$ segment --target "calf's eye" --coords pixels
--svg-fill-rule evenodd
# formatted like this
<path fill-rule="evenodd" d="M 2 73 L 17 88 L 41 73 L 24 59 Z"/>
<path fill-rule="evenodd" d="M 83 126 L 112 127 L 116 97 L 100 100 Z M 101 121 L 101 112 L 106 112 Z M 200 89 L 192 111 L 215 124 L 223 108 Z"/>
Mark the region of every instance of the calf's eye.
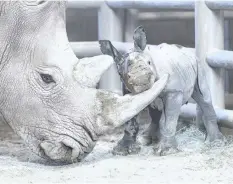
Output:
<path fill-rule="evenodd" d="M 51 83 L 55 83 L 55 82 L 52 76 L 48 74 L 40 74 L 41 77 L 43 81 L 47 84 Z"/>

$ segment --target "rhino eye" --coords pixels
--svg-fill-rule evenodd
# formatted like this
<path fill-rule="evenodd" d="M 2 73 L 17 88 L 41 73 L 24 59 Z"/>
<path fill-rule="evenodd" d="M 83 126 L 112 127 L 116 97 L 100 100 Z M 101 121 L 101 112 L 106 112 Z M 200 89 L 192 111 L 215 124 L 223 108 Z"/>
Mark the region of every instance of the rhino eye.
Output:
<path fill-rule="evenodd" d="M 40 74 L 41 77 L 44 82 L 48 84 L 51 83 L 55 83 L 55 82 L 52 76 L 48 74 Z"/>
<path fill-rule="evenodd" d="M 148 65 L 152 64 L 150 63 L 152 62 L 148 61 Z"/>

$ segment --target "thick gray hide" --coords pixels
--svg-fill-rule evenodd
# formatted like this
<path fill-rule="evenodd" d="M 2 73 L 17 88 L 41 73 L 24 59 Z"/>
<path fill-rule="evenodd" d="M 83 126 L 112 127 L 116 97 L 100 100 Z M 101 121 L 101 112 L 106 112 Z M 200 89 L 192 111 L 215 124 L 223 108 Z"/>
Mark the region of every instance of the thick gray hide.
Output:
<path fill-rule="evenodd" d="M 168 81 L 168 75 L 165 76 L 149 90 L 136 96 L 127 95 L 123 97 L 103 90 L 96 90 L 95 88 L 102 74 L 113 62 L 110 57 L 100 56 L 78 60 L 70 47 L 66 32 L 65 17 L 66 2 L 60 1 L 0 1 L 0 87 L 1 91 L 0 96 L 0 113 L 17 134 L 21 136 L 33 152 L 43 157 L 58 161 L 74 161 L 82 158 L 92 150 L 100 134 L 111 128 L 119 126 L 134 116 L 154 100 L 163 89 Z"/>

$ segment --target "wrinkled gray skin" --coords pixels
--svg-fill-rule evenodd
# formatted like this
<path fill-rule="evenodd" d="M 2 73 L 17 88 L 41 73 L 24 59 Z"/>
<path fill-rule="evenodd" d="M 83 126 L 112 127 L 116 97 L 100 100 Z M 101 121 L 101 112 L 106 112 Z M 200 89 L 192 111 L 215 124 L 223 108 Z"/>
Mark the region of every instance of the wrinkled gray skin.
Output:
<path fill-rule="evenodd" d="M 213 142 L 217 140 L 223 141 L 224 139 L 217 125 L 217 119 L 211 100 L 211 98 L 208 86 L 203 70 L 196 58 L 194 53 L 191 49 L 176 45 L 163 44 L 156 46 L 146 46 L 146 34 L 142 26 L 139 26 L 134 33 L 134 50 L 123 57 L 108 40 L 101 40 L 99 41 L 102 53 L 112 56 L 118 67 L 119 74 L 127 89 L 132 92 L 138 93 L 149 88 L 154 83 L 153 79 L 158 80 L 163 74 L 169 74 L 170 76 L 168 83 L 165 88 L 154 102 L 149 107 L 150 116 L 152 117 L 152 122 L 144 137 L 147 144 L 152 143 L 152 139 L 159 138 L 159 143 L 155 149 L 157 154 L 164 155 L 177 151 L 177 144 L 175 138 L 177 123 L 180 112 L 181 106 L 186 103 L 192 97 L 198 105 L 198 126 L 202 129 L 206 129 L 208 142 Z M 114 153 L 126 155 L 128 153 L 139 150 L 139 149 L 135 142 L 137 136 L 131 133 L 138 129 L 138 124 L 131 120 L 127 124 L 125 130 L 125 134 L 123 138 L 114 149 Z M 129 138 L 131 142 L 129 146 Z"/>
<path fill-rule="evenodd" d="M 102 74 L 106 70 L 114 63 L 110 56 L 98 56 L 79 60 L 74 54 L 70 46 L 67 38 L 65 22 L 65 13 L 66 3 L 62 1 L 0 1 L 0 87 L 1 91 L 0 96 L 0 112 L 2 117 L 36 154 L 42 157 L 58 161 L 63 161 L 67 162 L 76 161 L 81 159 L 92 150 L 99 136 L 109 130 L 121 125 L 132 118 L 155 99 L 164 88 L 168 80 L 169 76 L 165 75 L 148 90 L 137 95 L 129 95 L 121 96 L 105 91 L 95 89 Z"/>

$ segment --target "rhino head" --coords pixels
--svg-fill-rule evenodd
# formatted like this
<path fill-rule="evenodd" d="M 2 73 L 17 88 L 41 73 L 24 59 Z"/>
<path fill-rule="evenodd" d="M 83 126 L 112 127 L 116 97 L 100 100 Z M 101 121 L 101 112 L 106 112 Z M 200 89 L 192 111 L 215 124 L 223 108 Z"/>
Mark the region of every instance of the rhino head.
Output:
<path fill-rule="evenodd" d="M 121 54 L 112 44 L 109 40 L 99 40 L 100 46 L 102 53 L 107 55 L 112 56 L 117 66 L 118 72 L 126 88 L 132 93 L 137 94 L 150 88 L 154 83 L 157 78 L 157 72 L 151 57 L 147 52 L 145 52 L 146 48 L 147 40 L 145 31 L 143 27 L 141 25 L 135 29 L 133 37 L 134 43 L 134 47 L 131 51 L 124 55 Z"/>
<path fill-rule="evenodd" d="M 119 126 L 131 118 L 152 102 L 164 87 L 169 77 L 165 76 L 150 89 L 137 95 L 120 96 L 107 91 L 94 89 L 97 83 L 102 74 L 113 62 L 111 57 L 101 56 L 79 60 L 74 54 L 69 44 L 66 31 L 65 20 L 65 13 L 66 3 L 62 1 L 17 1 L 5 2 L 1 1 L 0 4 L 1 9 L 0 16 L 0 86 L 1 91 L 0 96 L 0 113 L 4 119 L 35 153 L 42 157 L 58 161 L 70 161 L 83 158 L 88 153 L 92 150 L 99 136 L 109 129 Z"/>

